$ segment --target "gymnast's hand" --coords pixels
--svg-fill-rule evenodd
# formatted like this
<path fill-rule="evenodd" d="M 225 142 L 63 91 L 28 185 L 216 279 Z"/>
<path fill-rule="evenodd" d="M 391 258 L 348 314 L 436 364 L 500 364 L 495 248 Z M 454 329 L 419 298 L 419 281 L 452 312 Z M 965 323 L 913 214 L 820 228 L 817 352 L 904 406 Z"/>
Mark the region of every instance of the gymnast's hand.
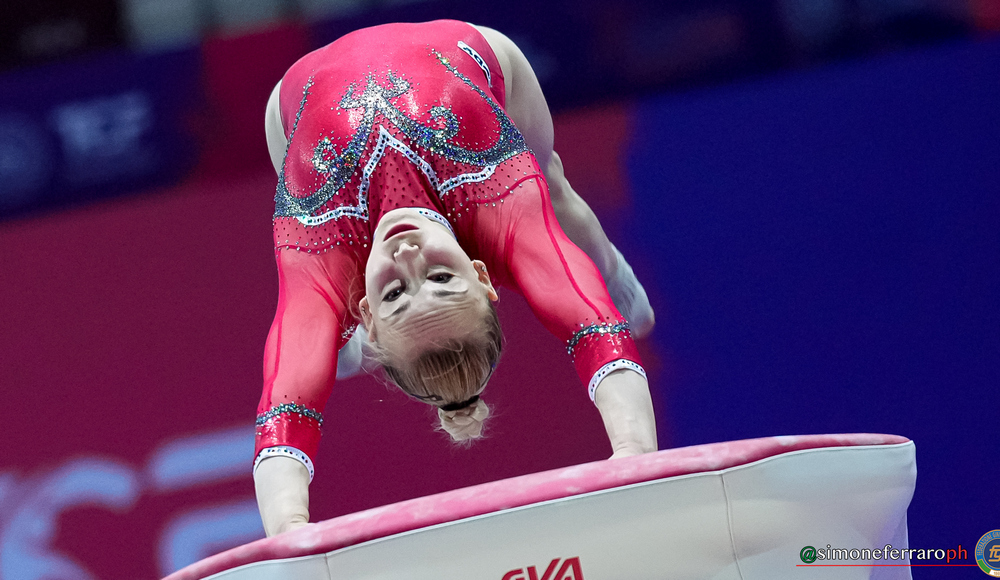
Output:
<path fill-rule="evenodd" d="M 289 457 L 273 456 L 261 461 L 254 473 L 254 478 L 257 501 L 266 534 L 269 537 L 307 525 L 309 520 L 308 499 L 309 473 L 303 464 Z"/>

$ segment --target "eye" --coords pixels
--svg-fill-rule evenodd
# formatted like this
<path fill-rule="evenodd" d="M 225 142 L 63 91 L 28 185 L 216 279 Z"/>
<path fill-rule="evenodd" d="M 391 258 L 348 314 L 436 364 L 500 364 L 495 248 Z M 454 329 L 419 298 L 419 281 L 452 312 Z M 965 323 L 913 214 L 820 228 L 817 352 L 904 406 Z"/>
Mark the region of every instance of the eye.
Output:
<path fill-rule="evenodd" d="M 401 284 L 395 288 L 386 293 L 383 297 L 383 301 L 387 302 L 391 302 L 399 298 L 405 290 L 405 286 Z"/>
<path fill-rule="evenodd" d="M 436 283 L 446 283 L 455 277 L 453 274 L 447 273 L 437 273 L 428 277 L 428 281 L 429 280 Z"/>

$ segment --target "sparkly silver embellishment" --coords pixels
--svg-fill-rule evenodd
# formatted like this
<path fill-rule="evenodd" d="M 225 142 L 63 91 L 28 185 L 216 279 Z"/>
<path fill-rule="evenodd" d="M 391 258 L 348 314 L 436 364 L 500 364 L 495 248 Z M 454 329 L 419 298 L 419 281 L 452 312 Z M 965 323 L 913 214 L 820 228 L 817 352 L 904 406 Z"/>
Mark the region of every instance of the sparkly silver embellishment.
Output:
<path fill-rule="evenodd" d="M 354 323 L 345 328 L 341 335 L 341 342 L 346 344 L 347 340 L 348 342 L 358 327 L 358 323 Z"/>
<path fill-rule="evenodd" d="M 469 54 L 485 74 L 488 86 L 492 88 L 491 71 L 483 58 L 479 55 L 480 54 L 463 41 L 458 41 L 457 45 L 460 49 Z"/>
<path fill-rule="evenodd" d="M 317 421 L 320 425 L 324 424 L 322 414 L 317 411 L 295 403 L 285 403 L 273 407 L 266 412 L 258 415 L 256 419 L 256 426 L 262 426 L 271 419 L 285 413 L 297 414 Z"/>
<path fill-rule="evenodd" d="M 567 343 L 567 350 L 570 355 L 574 355 L 574 348 L 583 338 L 592 334 L 615 334 L 629 330 L 629 323 L 626 321 L 618 323 L 602 323 L 592 324 L 583 328 L 574 334 Z"/>
<path fill-rule="evenodd" d="M 368 74 L 364 91 L 357 95 L 357 85 L 352 83 L 338 105 L 341 110 L 364 109 L 358 128 L 345 148 L 339 152 L 331 139 L 324 137 L 316 146 L 311 160 L 314 170 L 327 177 L 322 186 L 308 197 L 294 197 L 288 190 L 285 175 L 288 147 L 280 175 L 275 197 L 275 217 L 294 217 L 304 225 L 313 226 L 344 217 L 369 220 L 368 193 L 371 174 L 389 146 L 400 152 L 426 175 L 439 196 L 466 183 L 483 181 L 489 178 L 499 164 L 527 150 L 523 137 L 503 110 L 478 86 L 452 66 L 444 56 L 432 48 L 431 53 L 445 68 L 482 97 L 491 109 L 499 127 L 497 140 L 493 146 L 482 151 L 463 148 L 451 141 L 460 131 L 459 119 L 448 107 L 436 106 L 429 111 L 432 122 L 429 126 L 409 117 L 389 100 L 409 92 L 411 83 L 390 70 L 385 77 L 390 86 L 381 86 L 372 72 Z M 452 161 L 483 168 L 478 172 L 459 175 L 441 183 L 428 162 L 406 145 L 394 137 L 381 123 L 378 127 L 378 138 L 368 162 L 364 167 L 356 205 L 345 205 L 318 215 L 314 214 L 333 198 L 354 174 L 374 129 L 377 114 L 396 127 L 416 146 Z M 311 77 L 306 85 L 289 139 L 290 146 L 314 81 Z"/>
<path fill-rule="evenodd" d="M 466 183 L 481 182 L 490 178 L 496 169 L 497 165 L 489 165 L 481 171 L 477 173 L 468 173 L 457 176 L 444 182 L 438 190 L 439 196 L 442 196 L 450 190 Z"/>

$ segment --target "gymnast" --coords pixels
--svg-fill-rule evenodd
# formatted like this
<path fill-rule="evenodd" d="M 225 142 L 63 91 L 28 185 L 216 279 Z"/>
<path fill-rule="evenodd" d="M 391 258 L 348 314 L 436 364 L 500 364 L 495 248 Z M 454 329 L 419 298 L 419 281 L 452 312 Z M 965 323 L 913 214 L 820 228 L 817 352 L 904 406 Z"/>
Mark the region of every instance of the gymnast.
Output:
<path fill-rule="evenodd" d="M 565 344 L 580 377 L 601 414 L 615 458 L 653 451 L 658 447 L 648 386 L 633 339 L 649 333 L 655 321 L 645 292 L 587 204 L 571 189 L 553 145 L 552 119 L 536 78 L 522 52 L 502 33 L 461 22 L 444 20 L 419 24 L 389 24 L 355 31 L 303 57 L 289 69 L 270 97 L 266 114 L 268 147 L 278 175 L 273 228 L 279 283 L 278 308 L 265 345 L 263 393 L 258 407 L 254 477 L 258 504 L 268 536 L 308 524 L 308 492 L 324 409 L 336 379 L 360 373 L 365 356 L 381 365 L 385 376 L 413 398 L 436 406 L 442 428 L 457 442 L 480 437 L 489 409 L 481 395 L 500 357 L 502 338 L 494 304 L 500 284 L 521 293 L 545 327 Z"/>

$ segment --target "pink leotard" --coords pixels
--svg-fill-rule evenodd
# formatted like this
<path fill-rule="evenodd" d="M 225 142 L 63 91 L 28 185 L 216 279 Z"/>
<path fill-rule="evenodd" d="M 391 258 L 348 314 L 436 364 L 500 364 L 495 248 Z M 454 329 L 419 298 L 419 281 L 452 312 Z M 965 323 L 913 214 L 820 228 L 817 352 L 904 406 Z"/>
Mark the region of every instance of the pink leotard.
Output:
<path fill-rule="evenodd" d="M 519 131 L 504 111 L 504 79 L 493 51 L 475 27 L 459 21 L 437 21 L 419 24 L 391 24 L 355 31 L 301 58 L 284 76 L 280 92 L 280 112 L 288 143 L 277 189 L 273 227 L 279 282 L 279 303 L 265 348 L 263 394 L 257 411 L 257 459 L 274 453 L 294 455 L 310 466 L 318 445 L 323 409 L 333 389 L 338 352 L 357 324 L 352 309 L 364 292 L 362 278 L 372 235 L 382 214 L 400 207 L 422 208 L 428 216 L 448 222 L 466 253 L 485 262 L 495 284 L 521 292 L 545 327 L 565 343 L 583 382 L 593 391 L 606 373 L 622 367 L 643 372 L 627 323 L 612 304 L 600 273 L 586 254 L 569 241 L 557 222 L 542 173 Z"/>

